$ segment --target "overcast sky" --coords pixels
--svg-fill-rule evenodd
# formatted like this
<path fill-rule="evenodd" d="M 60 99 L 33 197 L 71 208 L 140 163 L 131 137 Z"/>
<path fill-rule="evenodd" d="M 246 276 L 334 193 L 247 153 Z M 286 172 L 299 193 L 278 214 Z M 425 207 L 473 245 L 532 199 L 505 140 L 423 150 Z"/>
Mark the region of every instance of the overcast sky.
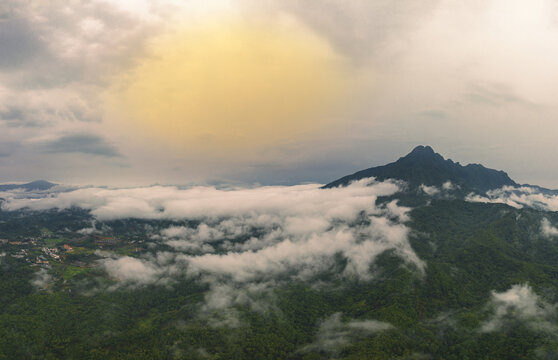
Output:
<path fill-rule="evenodd" d="M 354 171 L 396 160 L 419 144 L 431 145 L 438 153 L 462 163 L 479 163 L 507 171 L 515 181 L 558 188 L 558 146 L 555 138 L 558 133 L 558 2 L 553 0 L 416 1 L 370 0 L 204 0 L 26 1 L 10 0 L 0 2 L 0 182 L 46 179 L 62 183 L 114 185 L 212 183 L 217 182 L 279 184 L 329 181 Z"/>

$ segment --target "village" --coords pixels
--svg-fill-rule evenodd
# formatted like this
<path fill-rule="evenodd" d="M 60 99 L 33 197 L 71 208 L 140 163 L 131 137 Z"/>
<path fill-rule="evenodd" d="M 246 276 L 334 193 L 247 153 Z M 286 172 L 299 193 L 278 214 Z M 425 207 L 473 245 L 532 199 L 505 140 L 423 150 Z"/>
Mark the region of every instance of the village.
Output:
<path fill-rule="evenodd" d="M 109 250 L 121 255 L 136 253 L 145 250 L 136 245 L 137 241 L 133 240 L 124 241 L 114 236 L 102 235 L 70 236 L 66 234 L 56 234 L 44 228 L 39 236 L 5 238 L 0 238 L 0 257 L 10 257 L 31 266 L 47 269 L 56 268 L 66 280 L 79 273 L 95 267 L 95 261 L 98 257 L 94 254 L 98 250 Z"/>

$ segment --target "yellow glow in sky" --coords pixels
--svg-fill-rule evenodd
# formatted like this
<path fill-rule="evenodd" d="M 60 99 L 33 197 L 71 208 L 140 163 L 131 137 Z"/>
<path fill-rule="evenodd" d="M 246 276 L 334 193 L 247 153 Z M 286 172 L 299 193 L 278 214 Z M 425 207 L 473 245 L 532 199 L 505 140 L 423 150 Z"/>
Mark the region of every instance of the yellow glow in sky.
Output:
<path fill-rule="evenodd" d="M 335 110 L 347 100 L 348 79 L 347 69 L 343 62 L 325 42 L 301 26 L 276 22 L 260 23 L 230 20 L 176 31 L 160 37 L 153 42 L 150 56 L 141 60 L 131 73 L 117 79 L 111 91 L 112 110 L 125 128 L 141 132 L 141 136 L 160 140 L 164 143 L 220 155 L 280 143 L 323 127 L 335 117 Z"/>

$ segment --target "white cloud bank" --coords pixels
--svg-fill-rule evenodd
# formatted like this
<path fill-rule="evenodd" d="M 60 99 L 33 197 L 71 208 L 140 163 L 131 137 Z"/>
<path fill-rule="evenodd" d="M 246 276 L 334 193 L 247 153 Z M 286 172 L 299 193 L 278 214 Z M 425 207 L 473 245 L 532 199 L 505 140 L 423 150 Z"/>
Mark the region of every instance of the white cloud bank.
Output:
<path fill-rule="evenodd" d="M 557 237 L 558 235 L 558 228 L 554 227 L 550 222 L 548 219 L 545 218 L 541 220 L 541 233 L 544 237 L 549 238 Z"/>
<path fill-rule="evenodd" d="M 391 181 L 377 182 L 372 179 L 364 179 L 343 188 L 323 189 L 317 184 L 283 187 L 264 187 L 249 189 L 221 190 L 209 187 L 197 187 L 186 189 L 159 186 L 130 189 L 112 189 L 90 188 L 53 194 L 38 198 L 24 198 L 8 195 L 1 207 L 5 210 L 28 208 L 33 210 L 62 209 L 77 207 L 88 209 L 98 221 L 130 218 L 188 221 L 182 225 L 158 229 L 149 241 L 166 243 L 173 251 L 152 253 L 139 258 L 102 254 L 101 266 L 120 283 L 133 286 L 145 284 L 167 284 L 180 275 L 200 278 L 212 286 L 207 296 L 207 308 L 220 308 L 236 304 L 246 304 L 256 308 L 255 294 L 271 289 L 279 279 L 310 280 L 317 275 L 333 271 L 336 276 L 344 276 L 364 280 L 371 279 L 370 266 L 379 255 L 388 250 L 392 250 L 414 269 L 423 270 L 424 264 L 413 251 L 408 241 L 409 230 L 406 226 L 408 208 L 398 206 L 395 201 L 381 206 L 376 204 L 377 197 L 394 194 L 400 190 L 399 183 Z M 339 256 L 347 261 L 339 271 Z"/>
<path fill-rule="evenodd" d="M 347 322 L 342 322 L 342 313 L 339 312 L 332 315 L 326 319 L 320 324 L 318 332 L 313 343 L 303 348 L 302 351 L 310 351 L 314 350 L 334 353 L 340 350 L 349 344 L 352 340 L 370 336 L 375 333 L 395 328 L 391 324 L 375 320 L 351 320 Z"/>
<path fill-rule="evenodd" d="M 428 186 L 423 184 L 420 186 L 420 190 L 426 194 L 426 195 L 433 196 L 439 193 L 440 191 L 440 189 L 435 186 Z"/>
<path fill-rule="evenodd" d="M 261 221 L 266 221 L 266 214 L 288 214 L 295 218 L 317 216 L 321 218 L 347 220 L 352 218 L 360 211 L 372 207 L 377 196 L 391 195 L 400 189 L 396 182 L 375 182 L 370 186 L 366 186 L 372 180 L 364 179 L 346 188 L 330 189 L 319 189 L 320 185 L 315 184 L 294 186 L 273 186 L 248 189 L 221 190 L 211 187 L 195 187 L 183 190 L 170 186 L 159 186 L 124 189 L 86 188 L 35 199 L 21 198 L 6 193 L 2 194 L 6 201 L 2 205 L 2 209 L 8 211 L 28 208 L 32 210 L 63 209 L 78 207 L 91 210 L 91 214 L 99 220 L 110 220 L 130 218 L 151 219 L 200 219 L 262 214 Z"/>
<path fill-rule="evenodd" d="M 466 200 L 471 202 L 494 203 L 499 203 L 508 205 L 517 208 L 530 207 L 550 211 L 558 211 L 558 195 L 544 193 L 533 187 L 524 186 L 520 187 L 505 186 L 499 189 L 491 190 L 484 195 L 470 194 L 466 197 Z"/>
<path fill-rule="evenodd" d="M 558 329 L 551 319 L 556 319 L 556 305 L 549 304 L 538 297 L 529 285 L 514 285 L 509 290 L 499 293 L 493 291 L 491 302 L 494 307 L 494 315 L 482 327 L 483 332 L 497 331 L 509 326 L 513 320 L 520 320 L 533 330 L 551 333 L 555 333 Z"/>
<path fill-rule="evenodd" d="M 433 196 L 437 195 L 441 193 L 444 193 L 444 195 L 448 195 L 447 193 L 453 190 L 459 189 L 459 185 L 454 185 L 451 181 L 447 181 L 441 185 L 441 187 L 434 186 L 430 186 L 423 184 L 420 185 L 419 189 L 424 193 L 429 196 Z"/>
<path fill-rule="evenodd" d="M 149 254 L 141 258 L 136 258 L 128 256 L 124 256 L 120 257 L 115 254 L 97 250 L 96 255 L 103 257 L 99 262 L 106 272 L 120 284 L 132 286 L 150 284 L 167 285 L 171 283 L 173 278 L 185 273 L 186 265 L 184 255 L 176 254 L 169 252 L 161 252 L 154 254 Z"/>
<path fill-rule="evenodd" d="M 44 269 L 41 269 L 35 273 L 33 279 L 31 280 L 31 284 L 35 286 L 37 289 L 42 290 L 46 290 L 51 283 L 53 282 L 53 278 L 52 277 L 48 272 L 48 271 Z"/>

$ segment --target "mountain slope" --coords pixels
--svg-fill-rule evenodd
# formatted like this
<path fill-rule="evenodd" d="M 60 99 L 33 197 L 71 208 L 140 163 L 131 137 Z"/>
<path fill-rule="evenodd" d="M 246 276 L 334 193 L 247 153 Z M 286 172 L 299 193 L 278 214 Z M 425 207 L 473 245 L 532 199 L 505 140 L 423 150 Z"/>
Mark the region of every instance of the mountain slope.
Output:
<path fill-rule="evenodd" d="M 0 354 L 0 359 L 61 358 L 84 359 L 273 359 L 300 360 L 337 359 L 558 359 L 558 212 L 535 207 L 469 201 L 457 191 L 441 191 L 439 196 L 414 188 L 387 197 L 365 198 L 372 203 L 347 221 L 325 213 L 331 205 L 335 214 L 347 213 L 339 196 L 318 211 L 306 195 L 298 207 L 285 197 L 279 199 L 297 210 L 290 216 L 280 215 L 267 196 L 265 211 L 251 215 L 259 209 L 254 205 L 241 217 L 223 217 L 212 212 L 212 220 L 201 220 L 197 217 L 97 219 L 88 201 L 74 207 L 29 211 L 25 209 L 0 211 L 0 254 Z M 349 181 L 367 176 L 404 179 L 410 186 L 441 185 L 448 180 L 468 191 L 516 184 L 505 173 L 474 165 L 462 166 L 435 153 L 431 148 L 422 146 L 394 163 L 360 172 L 339 181 Z M 552 191 L 534 186 L 530 189 L 539 201 L 557 201 Z M 312 195 L 325 196 L 352 190 L 312 191 Z M 115 244 L 100 244 L 95 240 L 102 236 L 120 240 Z M 231 265 L 236 267 L 236 273 L 219 278 Z M 363 264 L 364 277 L 354 272 L 355 264 Z M 208 249 L 191 246 L 193 238 Z M 49 203 L 61 194 L 47 193 Z M 131 203 L 125 194 L 117 205 Z M 423 267 L 407 259 L 416 255 Z M 98 205 L 107 208 L 104 201 L 94 200 Z M 188 198 L 188 205 L 202 198 Z M 36 202 L 38 192 L 29 195 Z M 354 253 L 359 262 L 350 262 Z"/>
<path fill-rule="evenodd" d="M 324 186 L 324 188 L 329 188 L 348 185 L 352 181 L 370 177 L 374 177 L 379 180 L 392 179 L 404 180 L 413 188 L 422 184 L 430 186 L 440 186 L 449 181 L 465 190 L 472 190 L 485 191 L 508 185 L 513 186 L 518 185 L 505 172 L 487 168 L 479 164 L 471 164 L 464 166 L 449 159 L 445 159 L 429 146 L 417 146 L 412 152 L 392 163 L 363 170 L 336 180 Z"/>
<path fill-rule="evenodd" d="M 55 186 L 56 184 L 43 180 L 33 181 L 28 183 L 20 184 L 4 184 L 0 185 L 0 191 L 7 191 L 19 189 L 22 189 L 26 191 L 41 190 L 48 190 Z"/>

